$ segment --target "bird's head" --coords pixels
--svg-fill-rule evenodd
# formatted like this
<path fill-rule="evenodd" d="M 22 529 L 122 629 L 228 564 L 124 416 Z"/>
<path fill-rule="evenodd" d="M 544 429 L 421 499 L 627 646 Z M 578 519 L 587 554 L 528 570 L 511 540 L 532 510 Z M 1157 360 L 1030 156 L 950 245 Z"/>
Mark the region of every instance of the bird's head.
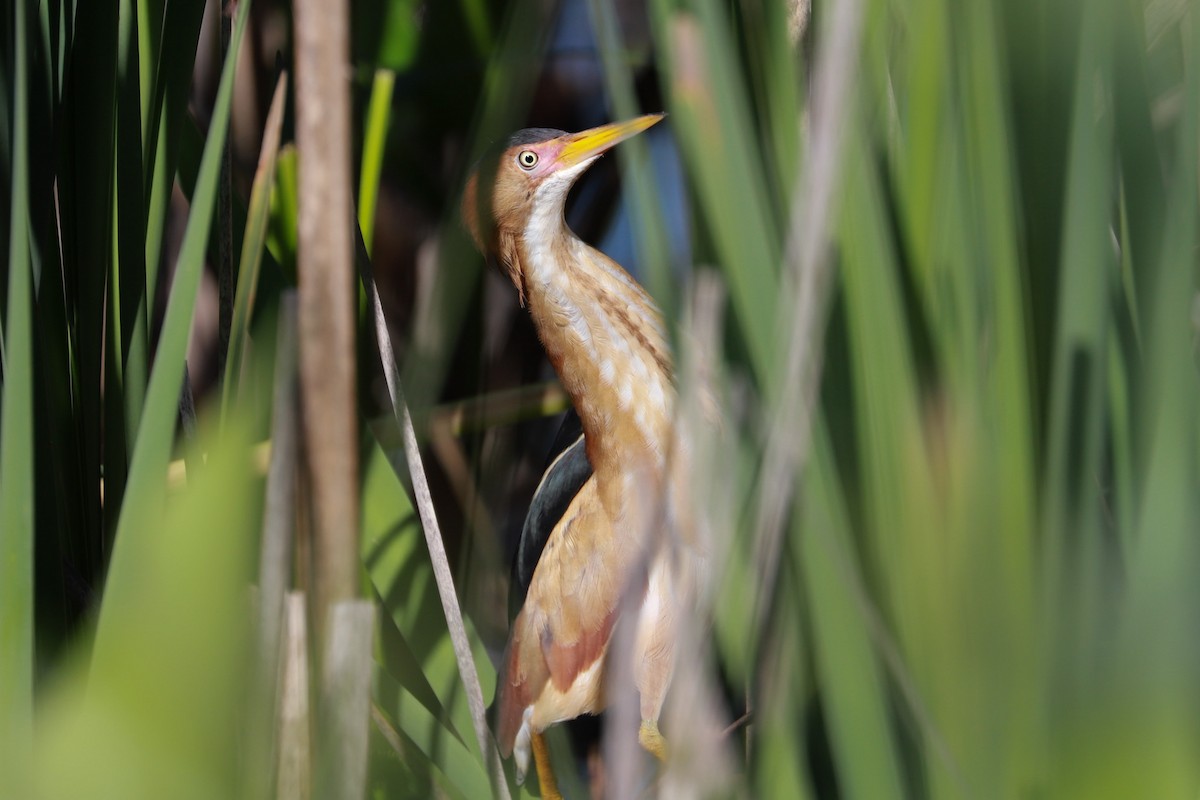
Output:
<path fill-rule="evenodd" d="M 577 178 L 602 154 L 617 144 L 647 129 L 663 118 L 664 114 L 651 114 L 574 133 L 542 128 L 525 129 L 514 134 L 501 147 L 486 154 L 474 168 L 465 186 L 461 210 L 465 224 L 483 255 L 499 260 L 523 296 L 517 243 L 525 239 L 528 231 L 544 240 L 533 244 L 554 244 L 550 240 L 562 232 L 562 212 L 567 194 Z"/>

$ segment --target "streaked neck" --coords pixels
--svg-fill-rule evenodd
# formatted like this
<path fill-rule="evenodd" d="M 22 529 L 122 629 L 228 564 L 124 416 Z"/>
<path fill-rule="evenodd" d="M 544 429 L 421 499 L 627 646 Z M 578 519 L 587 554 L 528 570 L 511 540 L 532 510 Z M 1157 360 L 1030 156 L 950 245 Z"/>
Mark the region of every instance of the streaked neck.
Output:
<path fill-rule="evenodd" d="M 639 472 L 661 477 L 675 396 L 671 375 L 671 362 L 659 312 L 646 292 L 615 262 L 577 238 L 566 227 L 558 213 L 559 233 L 547 235 L 546 220 L 530 219 L 520 252 L 529 309 L 551 362 L 572 399 L 583 424 L 590 460 L 600 482 Z"/>

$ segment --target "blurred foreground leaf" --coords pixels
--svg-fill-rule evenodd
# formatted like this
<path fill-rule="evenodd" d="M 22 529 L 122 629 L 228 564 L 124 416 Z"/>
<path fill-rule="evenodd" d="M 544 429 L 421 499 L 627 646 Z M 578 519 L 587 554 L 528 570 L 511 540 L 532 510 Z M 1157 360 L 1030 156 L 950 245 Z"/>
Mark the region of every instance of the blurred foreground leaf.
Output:
<path fill-rule="evenodd" d="M 233 797 L 238 785 L 239 721 L 249 670 L 250 579 L 258 525 L 262 484 L 255 476 L 249 448 L 235 421 L 224 436 L 205 435 L 200 445 L 211 445 L 206 464 L 181 492 L 170 497 L 161 523 L 128 554 L 140 567 L 123 578 L 124 606 L 111 614 L 104 632 L 107 657 L 91 667 L 75 658 L 56 680 L 44 703 L 38 731 L 36 777 L 40 798 L 202 798 Z"/>

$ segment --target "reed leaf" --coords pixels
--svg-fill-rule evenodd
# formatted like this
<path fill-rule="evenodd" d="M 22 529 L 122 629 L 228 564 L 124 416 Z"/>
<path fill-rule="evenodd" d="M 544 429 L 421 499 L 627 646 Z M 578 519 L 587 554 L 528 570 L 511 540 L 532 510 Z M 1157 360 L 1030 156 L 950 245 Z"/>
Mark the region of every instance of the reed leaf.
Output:
<path fill-rule="evenodd" d="M 28 793 L 29 764 L 34 723 L 34 487 L 35 457 L 32 419 L 34 398 L 32 257 L 30 237 L 27 109 L 30 103 L 27 37 L 31 26 L 29 3 L 19 0 L 14 4 L 11 166 L 13 171 L 9 205 L 7 305 L 0 344 L 0 364 L 3 372 L 0 387 L 0 751 L 0 793 L 19 797 Z"/>
<path fill-rule="evenodd" d="M 99 620 L 95 658 L 98 671 L 113 664 L 105 661 L 117 658 L 119 651 L 106 640 L 105 630 L 125 615 L 137 614 L 133 598 L 127 596 L 125 571 L 137 571 L 146 539 L 152 536 L 158 514 L 155 507 L 161 500 L 167 466 L 173 445 L 178 399 L 183 380 L 187 342 L 213 213 L 220 158 L 228 125 L 234 70 L 251 3 L 244 0 L 239 6 L 229 56 L 223 70 L 212 122 L 193 196 L 190 215 L 164 319 L 163 327 L 146 395 L 145 409 L 131 461 L 127 499 L 122 509 L 109 570 L 108 582 Z"/>

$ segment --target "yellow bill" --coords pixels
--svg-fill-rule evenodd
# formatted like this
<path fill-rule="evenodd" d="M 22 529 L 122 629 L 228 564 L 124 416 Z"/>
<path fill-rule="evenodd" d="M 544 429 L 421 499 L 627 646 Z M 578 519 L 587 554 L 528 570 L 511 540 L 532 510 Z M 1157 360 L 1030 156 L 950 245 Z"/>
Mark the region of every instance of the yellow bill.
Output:
<path fill-rule="evenodd" d="M 557 158 L 561 167 L 570 167 L 602 153 L 619 143 L 651 127 L 665 117 L 665 112 L 641 116 L 631 120 L 607 124 L 565 137 L 565 143 Z"/>

